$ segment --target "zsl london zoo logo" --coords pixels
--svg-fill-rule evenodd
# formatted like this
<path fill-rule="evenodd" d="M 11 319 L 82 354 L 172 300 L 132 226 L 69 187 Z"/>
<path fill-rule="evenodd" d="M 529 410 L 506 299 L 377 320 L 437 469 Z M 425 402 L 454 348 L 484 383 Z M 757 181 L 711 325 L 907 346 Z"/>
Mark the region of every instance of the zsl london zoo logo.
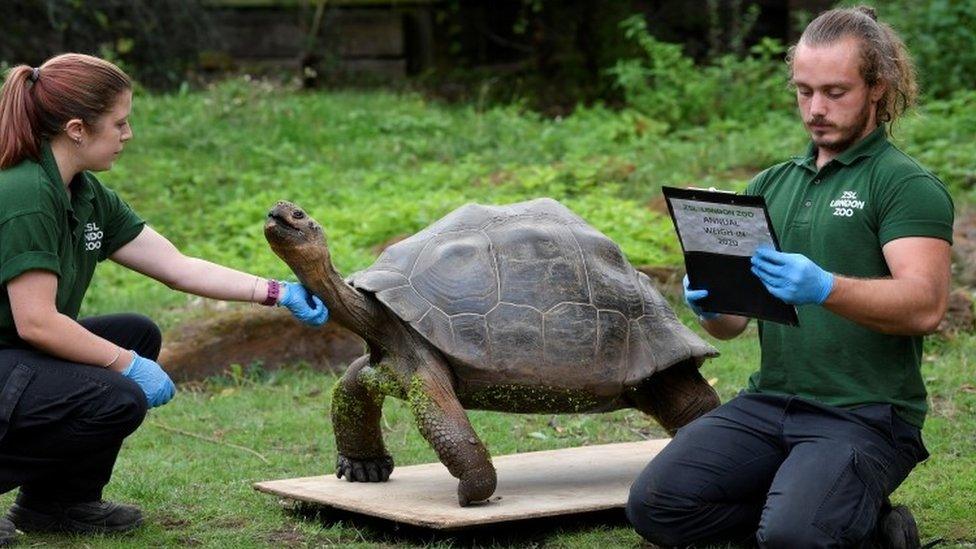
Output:
<path fill-rule="evenodd" d="M 830 207 L 834 209 L 833 215 L 843 217 L 852 217 L 855 209 L 862 210 L 866 202 L 862 200 L 858 200 L 856 191 L 843 191 L 841 198 L 830 201 Z"/>
<path fill-rule="evenodd" d="M 98 227 L 96 223 L 92 222 L 90 223 L 86 223 L 84 237 L 85 243 L 85 247 L 88 251 L 92 251 L 100 249 L 102 245 L 103 231 Z"/>

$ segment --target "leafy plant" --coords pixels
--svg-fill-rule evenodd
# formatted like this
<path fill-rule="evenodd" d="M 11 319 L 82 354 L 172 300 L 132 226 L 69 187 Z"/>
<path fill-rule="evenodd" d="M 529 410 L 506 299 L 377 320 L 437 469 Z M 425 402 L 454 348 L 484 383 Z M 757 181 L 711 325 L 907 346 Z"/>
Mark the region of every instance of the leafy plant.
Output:
<path fill-rule="evenodd" d="M 95 3 L 76 0 L 27 0 L 4 3 L 4 15 L 0 19 L 0 58 L 15 63 L 38 64 L 48 57 L 68 50 L 98 55 L 117 63 L 142 84 L 154 88 L 175 88 L 185 80 L 188 69 L 195 64 L 199 51 L 210 44 L 213 36 L 208 30 L 208 16 L 200 0 L 101 0 Z"/>
<path fill-rule="evenodd" d="M 785 50 L 777 40 L 765 38 L 751 48 L 748 56 L 740 57 L 730 54 L 720 56 L 702 66 L 696 65 L 694 60 L 684 54 L 682 46 L 661 41 L 650 34 L 644 15 L 634 15 L 620 24 L 626 36 L 640 46 L 644 56 L 619 61 L 610 71 L 622 91 L 629 106 L 652 118 L 666 123 L 672 127 L 706 124 L 726 119 L 735 119 L 745 123 L 759 122 L 765 119 L 771 111 L 784 111 L 791 102 L 789 94 L 784 93 L 786 80 L 785 69 L 780 59 Z"/>
<path fill-rule="evenodd" d="M 747 7 L 743 8 L 743 0 L 707 0 L 706 4 L 708 13 L 709 25 L 709 57 L 714 58 L 727 53 L 733 54 L 740 57 L 746 54 L 745 45 L 746 39 L 754 29 L 760 15 L 761 10 L 759 4 L 751 4 Z M 724 6 L 727 17 L 722 17 Z"/>
<path fill-rule="evenodd" d="M 915 61 L 923 93 L 934 98 L 949 98 L 955 91 L 976 89 L 976 0 L 891 0 L 879 4 L 879 19 L 888 22 L 904 39 Z"/>

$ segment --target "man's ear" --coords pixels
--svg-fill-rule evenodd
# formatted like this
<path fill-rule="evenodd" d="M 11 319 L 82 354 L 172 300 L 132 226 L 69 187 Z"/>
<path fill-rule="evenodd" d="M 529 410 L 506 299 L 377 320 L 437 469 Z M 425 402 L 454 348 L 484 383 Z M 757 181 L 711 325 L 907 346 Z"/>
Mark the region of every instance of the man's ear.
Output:
<path fill-rule="evenodd" d="M 80 143 L 85 137 L 87 133 L 87 129 L 83 121 L 78 118 L 74 118 L 65 123 L 64 128 L 66 134 L 74 143 Z"/>
<path fill-rule="evenodd" d="M 877 103 L 882 97 L 887 90 L 887 83 L 880 81 L 869 89 L 869 97 L 872 103 Z"/>

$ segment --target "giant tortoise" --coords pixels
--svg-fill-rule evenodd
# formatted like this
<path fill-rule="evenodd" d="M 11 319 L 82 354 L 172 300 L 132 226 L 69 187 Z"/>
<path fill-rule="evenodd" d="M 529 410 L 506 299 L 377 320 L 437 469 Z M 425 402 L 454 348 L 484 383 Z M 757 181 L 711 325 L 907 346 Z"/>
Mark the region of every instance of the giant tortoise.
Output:
<path fill-rule="evenodd" d="M 333 266 L 323 229 L 298 206 L 279 201 L 269 213 L 264 232 L 273 250 L 288 264 L 303 284 L 326 302 L 335 321 L 363 337 L 369 353 L 353 362 L 335 387 L 331 411 L 338 453 L 336 475 L 352 481 L 386 481 L 394 466 L 381 438 L 380 413 L 385 395 L 407 400 L 421 432 L 453 476 L 459 479 L 458 498 L 461 506 L 490 498 L 497 479 L 488 451 L 467 419 L 465 408 L 524 413 L 606 412 L 632 406 L 654 417 L 667 431 L 672 432 L 718 405 L 718 396 L 697 371 L 703 360 L 719 353 L 682 324 L 645 274 L 635 271 L 616 244 L 557 201 L 546 198 L 502 206 L 464 205 L 415 235 L 387 248 L 372 266 L 344 280 Z"/>

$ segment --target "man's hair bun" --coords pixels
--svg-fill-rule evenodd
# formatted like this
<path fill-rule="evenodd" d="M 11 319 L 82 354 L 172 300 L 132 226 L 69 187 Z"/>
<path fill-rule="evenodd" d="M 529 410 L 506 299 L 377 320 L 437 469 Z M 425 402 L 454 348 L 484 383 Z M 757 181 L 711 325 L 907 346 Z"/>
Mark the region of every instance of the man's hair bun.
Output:
<path fill-rule="evenodd" d="M 854 9 L 859 12 L 867 16 L 873 20 L 877 22 L 877 15 L 876 11 L 873 7 L 867 6 L 859 6 Z"/>

